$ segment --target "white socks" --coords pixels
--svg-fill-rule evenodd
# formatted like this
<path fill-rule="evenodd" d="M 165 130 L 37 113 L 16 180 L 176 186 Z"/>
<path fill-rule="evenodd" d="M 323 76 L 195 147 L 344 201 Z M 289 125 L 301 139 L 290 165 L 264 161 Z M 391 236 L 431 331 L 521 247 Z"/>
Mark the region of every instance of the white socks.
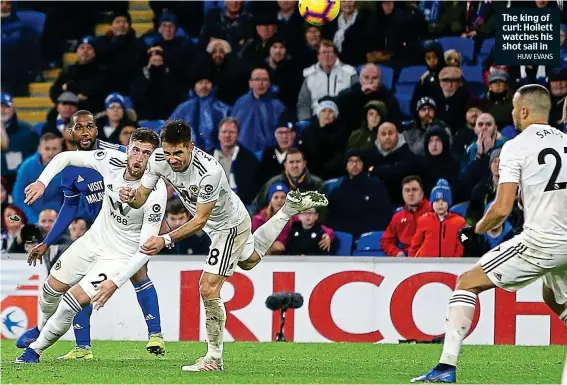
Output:
<path fill-rule="evenodd" d="M 255 242 L 255 249 L 260 256 L 263 257 L 275 241 L 294 214 L 287 213 L 285 210 L 286 206 L 285 205 L 265 223 L 256 230 L 253 234 Z"/>
<path fill-rule="evenodd" d="M 206 324 L 208 348 L 207 355 L 214 358 L 221 358 L 223 353 L 223 337 L 226 319 L 225 305 L 220 298 L 215 298 L 213 299 L 203 300 L 204 304 L 206 319 Z"/>
<path fill-rule="evenodd" d="M 70 327 L 73 319 L 76 314 L 83 309 L 75 297 L 69 292 L 68 292 L 63 295 L 63 301 L 61 301 L 54 314 L 49 319 L 42 329 L 40 334 L 36 341 L 28 346 L 39 354 L 52 345 L 62 336 L 65 334 Z"/>
<path fill-rule="evenodd" d="M 61 299 L 61 296 L 65 293 L 56 291 L 49 285 L 48 281 L 45 281 L 39 296 L 40 314 L 38 325 L 40 332 L 49 319 L 55 312 Z"/>
<path fill-rule="evenodd" d="M 470 329 L 475 311 L 477 295 L 471 292 L 463 290 L 456 290 L 449 301 L 448 309 L 447 313 L 445 338 L 444 342 L 443 351 L 439 362 L 445 364 L 456 366 L 459 354 L 463 341 Z"/>

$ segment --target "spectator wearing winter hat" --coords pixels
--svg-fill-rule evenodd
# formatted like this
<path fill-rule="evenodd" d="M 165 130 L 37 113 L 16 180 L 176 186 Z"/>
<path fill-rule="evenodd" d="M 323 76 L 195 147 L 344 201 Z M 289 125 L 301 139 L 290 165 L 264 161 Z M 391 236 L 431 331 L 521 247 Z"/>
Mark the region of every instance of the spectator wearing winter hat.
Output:
<path fill-rule="evenodd" d="M 344 126 L 339 116 L 339 111 L 337 106 L 331 99 L 325 99 L 318 103 L 318 109 L 317 117 L 312 118 L 309 125 L 301 134 L 298 143 L 299 147 L 303 150 L 312 172 L 324 179 L 329 179 L 338 177 L 344 173 L 344 155 L 349 136 L 349 132 Z"/>
<path fill-rule="evenodd" d="M 303 212 L 298 215 L 298 220 L 293 220 L 286 245 L 286 255 L 330 255 L 333 243 L 336 237 L 333 230 L 318 223 L 319 217 L 318 211 L 314 208 Z"/>
<path fill-rule="evenodd" d="M 514 94 L 514 90 L 509 87 L 509 76 L 507 72 L 499 69 L 495 69 L 489 73 L 488 77 L 489 81 L 488 91 L 483 99 L 486 111 L 493 116 L 498 127 L 504 127 L 507 125 L 513 124 L 512 115 L 513 106 L 512 101 Z"/>
<path fill-rule="evenodd" d="M 440 43 L 436 41 L 432 41 L 425 44 L 423 50 L 423 64 L 425 64 L 427 71 L 421 76 L 420 81 L 415 88 L 410 105 L 415 106 L 420 99 L 427 95 L 430 95 L 435 87 L 439 80 L 439 73 L 446 65 L 444 57 L 443 49 Z"/>
<path fill-rule="evenodd" d="M 225 8 L 214 8 L 209 11 L 205 17 L 201 31 L 199 41 L 203 49 L 214 38 L 227 41 L 234 51 L 238 48 L 240 40 L 248 38 L 253 35 L 254 24 L 252 20 L 252 16 L 244 9 L 244 3 L 240 1 L 227 1 Z"/>
<path fill-rule="evenodd" d="M 0 95 L 1 108 L 0 111 L 0 122 L 8 140 L 2 142 L 3 149 L 0 153 L 1 161 L 1 165 L 0 169 L 2 178 L 6 180 L 6 186 L 11 187 L 16 176 L 17 169 L 24 160 L 36 152 L 39 139 L 29 124 L 18 119 L 12 96 L 3 92 Z"/>
<path fill-rule="evenodd" d="M 220 121 L 230 114 L 230 106 L 220 101 L 217 97 L 217 90 L 214 85 L 212 73 L 207 67 L 193 67 L 191 74 L 194 80 L 194 84 L 189 93 L 189 99 L 185 101 L 176 107 L 169 119 L 181 119 L 189 123 L 191 127 L 193 141 L 197 147 L 207 150 L 214 149 L 218 144 L 218 129 Z"/>
<path fill-rule="evenodd" d="M 378 129 L 381 123 L 388 120 L 386 104 L 378 100 L 374 100 L 367 103 L 364 107 L 362 119 L 361 128 L 352 132 L 349 138 L 347 146 L 347 150 L 360 149 L 370 149 L 376 141 Z"/>
<path fill-rule="evenodd" d="M 404 178 L 401 184 L 404 206 L 398 210 L 393 216 L 381 239 L 380 246 L 388 256 L 402 257 L 407 256 L 412 238 L 416 231 L 418 219 L 427 213 L 433 211 L 427 198 L 425 198 L 421 178 L 416 175 L 411 175 Z"/>
<path fill-rule="evenodd" d="M 322 40 L 322 26 L 316 26 L 307 22 L 303 22 L 302 35 L 302 43 L 296 47 L 289 47 L 293 49 L 294 59 L 298 61 L 300 68 L 306 68 L 316 64 L 318 60 L 319 47 Z"/>
<path fill-rule="evenodd" d="M 289 190 L 288 186 L 281 182 L 275 182 L 269 187 L 267 197 L 267 205 L 257 214 L 252 217 L 252 231 L 256 231 L 261 226 L 269 220 L 273 215 L 279 211 L 284 204 Z M 266 254 L 267 255 L 279 255 L 284 254 L 286 250 L 285 246 L 291 229 L 292 221 L 290 220 L 286 225 Z"/>
<path fill-rule="evenodd" d="M 214 158 L 220 163 L 224 170 L 228 179 L 230 186 L 237 194 L 245 205 L 250 204 L 256 195 L 258 190 L 256 176 L 259 165 L 258 159 L 252 152 L 239 144 L 239 132 L 240 126 L 238 120 L 232 117 L 226 117 L 219 122 L 218 131 L 218 137 L 219 145 L 211 152 Z"/>
<path fill-rule="evenodd" d="M 100 111 L 103 107 L 106 85 L 106 74 L 99 61 L 98 46 L 95 52 L 95 39 L 90 36 L 80 39 L 76 52 L 78 55 L 78 62 L 62 70 L 59 76 L 50 88 L 50 98 L 55 104 L 62 92 L 73 92 L 79 99 L 80 103 L 79 108 L 91 111 Z"/>
<path fill-rule="evenodd" d="M 324 186 L 324 181 L 316 175 L 311 174 L 307 167 L 307 163 L 302 152 L 296 148 L 290 148 L 287 152 L 284 162 L 284 170 L 281 174 L 274 177 L 267 181 L 260 190 L 255 198 L 250 211 L 252 215 L 257 214 L 265 205 L 267 201 L 269 187 L 276 182 L 282 182 L 291 190 L 314 191 L 323 192 Z"/>
<path fill-rule="evenodd" d="M 476 138 L 474 130 L 478 118 L 485 110 L 483 102 L 477 98 L 471 98 L 465 106 L 465 124 L 458 128 L 453 136 L 452 147 L 452 151 L 456 159 L 461 163 L 465 157 L 467 149 Z"/>
<path fill-rule="evenodd" d="M 401 124 L 401 116 L 399 104 L 390 90 L 381 83 L 382 74 L 380 68 L 374 64 L 366 64 L 361 69 L 359 82 L 340 92 L 338 96 L 335 98 L 344 122 L 348 125 L 349 131 L 353 131 L 359 128 L 358 123 L 366 104 L 370 101 L 376 100 L 385 103 L 389 121 L 398 126 Z"/>
<path fill-rule="evenodd" d="M 178 104 L 185 99 L 186 95 L 185 90 L 176 77 L 171 74 L 168 66 L 163 57 L 163 49 L 157 45 L 147 50 L 148 60 L 147 65 L 142 68 L 133 80 L 130 91 L 134 107 L 138 115 L 138 120 L 165 120 L 170 116 Z"/>
<path fill-rule="evenodd" d="M 146 58 L 144 54 L 146 47 L 142 40 L 136 38 L 136 33 L 131 27 L 131 17 L 127 10 L 114 11 L 112 15 L 111 29 L 106 35 L 98 37 L 95 45 L 97 52 L 97 60 L 104 66 L 107 71 L 107 91 L 117 92 L 127 96 L 130 90 L 129 87 L 135 76 L 142 67 Z"/>
<path fill-rule="evenodd" d="M 550 125 L 555 126 L 559 123 L 562 117 L 563 104 L 567 94 L 567 69 L 554 68 L 549 75 L 548 87 L 552 97 L 552 108 L 550 113 L 549 122 Z"/>
<path fill-rule="evenodd" d="M 256 15 L 253 19 L 255 26 L 255 33 L 243 43 L 236 56 L 245 63 L 251 64 L 256 63 L 263 62 L 269 54 L 269 40 L 277 34 L 278 22 L 276 15 L 272 14 L 265 14 L 263 15 Z"/>
<path fill-rule="evenodd" d="M 412 238 L 411 245 L 409 249 L 408 256 L 413 257 L 462 257 L 464 250 L 462 245 L 458 238 L 459 230 L 466 225 L 465 219 L 456 213 L 449 212 L 449 209 L 452 204 L 451 189 L 447 181 L 440 179 L 431 193 L 430 200 L 434 211 L 427 213 L 418 219 L 416 232 Z"/>
<path fill-rule="evenodd" d="M 372 231 L 381 231 L 385 230 L 392 216 L 392 208 L 387 190 L 382 182 L 378 178 L 370 176 L 365 171 L 365 161 L 364 152 L 359 150 L 348 151 L 345 159 L 346 175 L 341 177 L 327 194 L 329 201 L 327 224 L 335 230 L 351 233 L 357 238 L 364 233 Z"/>
<path fill-rule="evenodd" d="M 123 126 L 136 126 L 136 123 L 129 120 L 126 114 L 125 98 L 117 92 L 109 94 L 105 100 L 105 106 L 106 114 L 96 120 L 96 125 L 98 128 L 98 138 L 106 142 L 120 144 L 120 134 Z"/>
<path fill-rule="evenodd" d="M 265 59 L 273 85 L 279 88 L 278 94 L 280 99 L 288 109 L 295 110 L 297 99 L 302 83 L 301 69 L 288 53 L 287 44 L 281 36 L 276 35 L 268 41 L 269 55 Z"/>
<path fill-rule="evenodd" d="M 343 90 L 348 88 L 353 85 L 358 83 L 358 76 L 355 68 L 349 65 L 343 63 L 338 59 L 336 47 L 332 41 L 326 40 L 322 40 L 318 52 L 318 63 L 307 68 L 303 71 L 304 81 L 299 94 L 297 102 L 297 112 L 299 120 L 308 120 L 319 111 L 318 104 L 319 100 L 326 96 L 333 97 L 337 95 Z"/>
<path fill-rule="evenodd" d="M 240 121 L 241 125 L 241 132 L 240 136 L 242 145 L 254 152 L 276 144 L 273 131 L 278 121 L 280 116 L 286 109 L 283 103 L 278 99 L 277 94 L 271 87 L 271 81 L 269 72 L 264 66 L 257 66 L 251 71 L 249 83 L 250 90 L 236 101 L 232 110 L 232 115 Z"/>
<path fill-rule="evenodd" d="M 49 132 L 61 137 L 62 137 L 65 129 L 70 122 L 73 115 L 78 109 L 80 101 L 77 95 L 69 91 L 62 92 L 57 99 L 57 103 L 55 107 L 49 111 L 46 121 L 41 129 L 40 134 L 42 135 Z"/>
<path fill-rule="evenodd" d="M 272 147 L 268 147 L 263 150 L 260 162 L 260 166 L 257 174 L 258 184 L 262 185 L 268 180 L 284 171 L 284 163 L 289 149 L 293 147 L 297 136 L 297 129 L 295 123 L 296 118 L 291 112 L 285 111 L 281 116 L 274 133 L 276 139 L 277 145 Z"/>
<path fill-rule="evenodd" d="M 415 174 L 418 171 L 417 158 L 411 151 L 403 135 L 399 134 L 397 127 L 392 123 L 388 122 L 384 122 L 379 126 L 377 139 L 375 145 L 368 150 L 366 155 L 368 162 L 368 169 L 373 176 L 377 176 L 385 185 L 388 191 L 392 204 L 398 205 L 402 202 L 401 183 L 404 177 Z"/>
<path fill-rule="evenodd" d="M 450 142 L 451 142 L 451 131 L 446 123 L 437 118 L 436 117 L 436 103 L 432 98 L 425 96 L 418 101 L 417 104 L 413 122 L 404 130 L 403 135 L 411 150 L 416 155 L 422 156 L 426 154 L 424 143 L 424 138 L 427 132 L 434 130 L 444 130 Z"/>

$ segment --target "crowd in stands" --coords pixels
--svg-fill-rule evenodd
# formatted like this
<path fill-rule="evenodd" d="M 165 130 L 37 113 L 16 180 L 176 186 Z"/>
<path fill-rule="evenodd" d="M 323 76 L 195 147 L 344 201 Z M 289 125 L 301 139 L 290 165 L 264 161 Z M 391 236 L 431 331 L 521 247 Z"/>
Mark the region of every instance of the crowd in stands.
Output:
<path fill-rule="evenodd" d="M 341 14 L 322 28 L 305 23 L 298 12 L 296 0 L 271 2 L 218 1 L 196 2 L 149 2 L 155 14 L 155 28 L 138 38 L 125 2 L 67 3 L 58 6 L 2 1 L 2 213 L 3 251 L 24 252 L 19 230 L 25 223 L 37 224 L 44 234 L 63 201 L 63 192 L 54 180 L 42 198 L 29 207 L 23 203 L 25 186 L 35 180 L 56 153 L 77 149 L 69 135 L 70 117 L 80 108 L 96 113 L 99 140 L 127 146 L 131 133 L 139 127 L 149 127 L 159 132 L 163 120 L 180 118 L 191 124 L 194 144 L 214 156 L 223 167 L 231 186 L 249 208 L 255 230 L 282 207 L 287 191 L 295 189 L 324 191 L 330 200 L 327 209 L 300 214 L 291 220 L 268 254 L 319 255 L 378 255 L 416 257 L 479 257 L 466 254 L 457 239 L 458 229 L 479 220 L 496 195 L 500 147 L 517 135 L 511 115 L 513 94 L 520 85 L 539 82 L 551 91 L 553 106 L 549 124 L 567 133 L 567 49 L 564 23 L 561 27 L 561 63 L 555 68 L 540 66 L 500 66 L 493 58 L 495 15 L 499 8 L 516 7 L 559 8 L 562 23 L 567 21 L 567 10 L 562 1 L 341 1 Z M 25 95 L 27 86 L 45 68 L 61 64 L 61 54 L 70 49 L 77 53 L 78 61 L 64 69 L 49 90 L 54 106 L 46 121 L 34 127 L 18 119 L 12 96 Z M 518 201 L 508 220 L 485 235 L 487 250 L 521 231 L 524 216 Z M 176 245 L 171 254 L 207 254 L 209 240 L 202 232 Z M 171 189 L 166 218 L 171 229 L 182 225 L 190 216 Z M 36 35 L 15 10 L 23 7 L 47 13 L 43 35 Z M 91 224 L 78 221 L 62 243 L 68 243 Z M 93 37 L 95 23 L 108 20 L 112 28 L 103 36 Z M 73 18 L 67 26 L 54 25 Z M 9 220 L 16 214 L 22 221 Z"/>

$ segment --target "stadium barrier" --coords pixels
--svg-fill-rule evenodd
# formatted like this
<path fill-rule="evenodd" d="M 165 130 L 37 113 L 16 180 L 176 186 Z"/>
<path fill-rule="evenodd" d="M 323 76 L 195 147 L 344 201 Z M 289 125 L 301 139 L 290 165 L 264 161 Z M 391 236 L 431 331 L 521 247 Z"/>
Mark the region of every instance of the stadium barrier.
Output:
<path fill-rule="evenodd" d="M 265 300 L 270 294 L 280 291 L 293 291 L 301 293 L 305 299 L 304 307 L 288 313 L 284 335 L 291 342 L 348 342 L 396 343 L 400 340 L 429 340 L 443 333 L 447 303 L 458 276 L 477 261 L 469 259 L 441 259 L 310 257 L 267 257 L 253 271 L 239 271 L 227 281 L 222 293 L 227 309 L 226 341 L 273 341 L 279 326 L 279 315 L 266 309 Z M 505 344 L 532 345 L 567 344 L 567 329 L 541 300 L 541 280 L 514 294 L 500 289 L 481 294 L 471 333 L 465 342 L 469 344 Z M 204 257 L 188 256 L 157 256 L 150 262 L 149 273 L 158 291 L 163 332 L 167 340 L 205 340 L 204 311 L 199 297 L 198 284 Z M 44 266 L 28 267 L 24 255 L 2 256 L 1 273 L 1 299 L 2 338 L 13 339 L 37 322 L 37 295 L 46 274 Z M 132 286 L 127 283 L 114 296 L 102 310 L 94 312 L 91 331 L 94 340 L 145 340 L 148 332 Z M 63 339 L 74 339 L 71 329 Z"/>

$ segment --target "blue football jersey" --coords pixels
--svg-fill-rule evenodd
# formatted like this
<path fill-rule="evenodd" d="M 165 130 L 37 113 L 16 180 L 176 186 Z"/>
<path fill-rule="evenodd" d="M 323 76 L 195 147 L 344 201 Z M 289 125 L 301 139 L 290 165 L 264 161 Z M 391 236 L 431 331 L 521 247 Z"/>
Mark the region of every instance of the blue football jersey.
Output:
<path fill-rule="evenodd" d="M 90 168 L 82 167 L 68 166 L 61 173 L 61 183 L 65 198 L 69 198 L 79 196 L 79 207 L 76 218 L 82 218 L 93 224 L 101 208 L 104 195 L 104 185 L 102 176 L 96 171 Z M 97 149 L 112 149 L 126 152 L 126 147 L 121 145 L 109 143 L 97 140 Z"/>

